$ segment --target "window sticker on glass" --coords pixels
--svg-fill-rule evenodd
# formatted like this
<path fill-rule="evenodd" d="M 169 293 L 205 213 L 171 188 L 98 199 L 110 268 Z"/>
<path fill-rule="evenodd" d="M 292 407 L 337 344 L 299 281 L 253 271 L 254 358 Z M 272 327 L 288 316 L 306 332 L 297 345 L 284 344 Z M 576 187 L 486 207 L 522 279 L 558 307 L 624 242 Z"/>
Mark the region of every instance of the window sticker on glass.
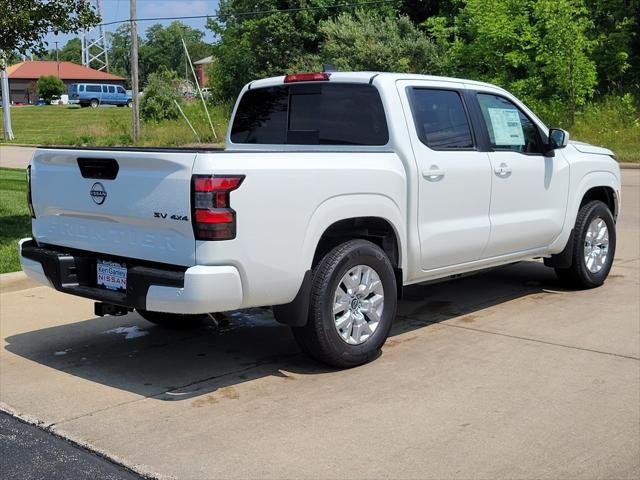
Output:
<path fill-rule="evenodd" d="M 524 134 L 520 120 L 518 111 L 514 109 L 487 108 L 491 121 L 495 145 L 525 145 L 525 141 Z"/>

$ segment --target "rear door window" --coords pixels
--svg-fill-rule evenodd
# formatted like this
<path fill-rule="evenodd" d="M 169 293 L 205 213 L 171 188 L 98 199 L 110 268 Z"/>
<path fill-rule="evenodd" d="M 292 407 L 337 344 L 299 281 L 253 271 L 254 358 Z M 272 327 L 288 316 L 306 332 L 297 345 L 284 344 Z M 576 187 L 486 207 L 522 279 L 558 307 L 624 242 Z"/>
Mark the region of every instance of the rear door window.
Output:
<path fill-rule="evenodd" d="M 231 133 L 232 143 L 323 145 L 361 145 L 380 146 L 388 143 L 389 137 L 384 109 L 377 88 L 367 84 L 315 83 L 311 82 L 250 90 L 243 95 L 237 110 Z"/>
<path fill-rule="evenodd" d="M 108 87 L 105 85 L 103 85 L 102 88 L 102 92 L 104 93 L 108 93 Z"/>
<path fill-rule="evenodd" d="M 410 96 L 412 111 L 417 134 L 422 143 L 435 150 L 459 149 L 469 149 L 475 147 L 468 118 L 461 96 L 457 91 L 449 90 L 421 88 L 412 88 Z"/>
<path fill-rule="evenodd" d="M 109 93 L 115 93 L 115 87 L 113 86 L 108 86 Z"/>

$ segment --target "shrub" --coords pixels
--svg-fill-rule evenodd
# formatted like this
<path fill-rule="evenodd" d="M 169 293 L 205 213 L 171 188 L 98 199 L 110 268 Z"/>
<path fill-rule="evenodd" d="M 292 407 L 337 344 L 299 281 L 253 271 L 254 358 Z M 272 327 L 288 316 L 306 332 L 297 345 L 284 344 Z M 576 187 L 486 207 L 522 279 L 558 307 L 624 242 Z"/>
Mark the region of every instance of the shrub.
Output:
<path fill-rule="evenodd" d="M 169 120 L 177 118 L 179 113 L 174 101 L 178 101 L 180 98 L 178 91 L 180 80 L 175 72 L 162 67 L 156 72 L 152 73 L 149 77 L 146 87 L 142 96 L 140 112 L 142 119 L 146 122 L 158 123 L 164 120 Z"/>
<path fill-rule="evenodd" d="M 39 96 L 43 98 L 46 103 L 50 103 L 53 98 L 54 97 L 62 95 L 66 90 L 65 84 L 58 78 L 54 76 L 41 76 L 38 80 L 36 85 L 37 91 Z"/>

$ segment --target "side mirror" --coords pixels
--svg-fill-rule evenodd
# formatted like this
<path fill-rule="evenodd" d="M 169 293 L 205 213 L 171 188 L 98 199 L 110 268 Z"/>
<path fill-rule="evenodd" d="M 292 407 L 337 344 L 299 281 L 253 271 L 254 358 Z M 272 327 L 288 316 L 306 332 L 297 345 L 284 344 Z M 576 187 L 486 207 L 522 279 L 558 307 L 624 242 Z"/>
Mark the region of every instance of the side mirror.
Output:
<path fill-rule="evenodd" d="M 567 146 L 569 141 L 569 132 L 562 129 L 557 128 L 553 128 L 549 130 L 549 142 L 548 149 L 553 150 L 563 148 Z"/>

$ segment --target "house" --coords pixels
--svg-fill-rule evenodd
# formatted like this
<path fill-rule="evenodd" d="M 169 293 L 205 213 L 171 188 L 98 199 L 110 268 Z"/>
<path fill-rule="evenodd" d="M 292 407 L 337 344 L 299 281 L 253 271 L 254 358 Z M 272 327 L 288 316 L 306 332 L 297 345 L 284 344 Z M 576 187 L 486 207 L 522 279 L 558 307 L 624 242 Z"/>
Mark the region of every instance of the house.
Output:
<path fill-rule="evenodd" d="M 85 67 L 71 62 L 61 61 L 25 61 L 8 67 L 7 71 L 10 91 L 10 99 L 12 103 L 34 103 L 38 100 L 34 90 L 34 85 L 41 76 L 55 76 L 61 79 L 67 87 L 73 83 L 102 83 L 125 86 L 125 79 L 119 76 Z"/>
<path fill-rule="evenodd" d="M 200 87 L 206 87 L 208 80 L 206 73 L 206 66 L 214 62 L 214 56 L 209 56 L 204 58 L 197 61 L 193 62 L 195 69 L 197 79 Z"/>

